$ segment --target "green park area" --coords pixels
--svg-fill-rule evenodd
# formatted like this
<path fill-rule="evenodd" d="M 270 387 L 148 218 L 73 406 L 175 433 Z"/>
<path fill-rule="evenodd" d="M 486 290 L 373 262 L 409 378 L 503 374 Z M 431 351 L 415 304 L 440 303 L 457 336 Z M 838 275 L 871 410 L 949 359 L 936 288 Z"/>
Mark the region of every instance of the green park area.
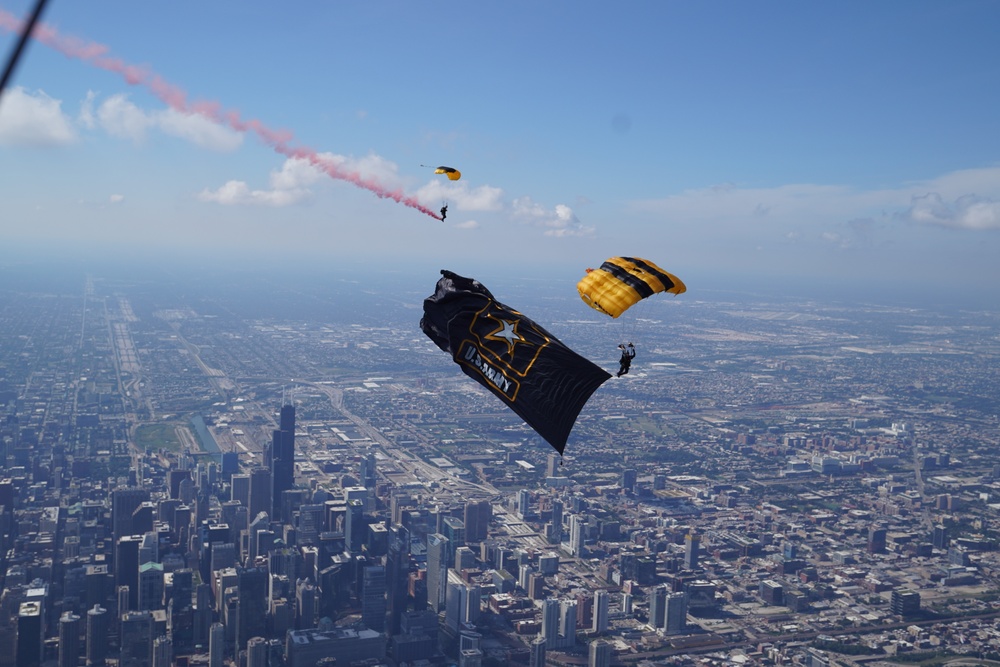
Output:
<path fill-rule="evenodd" d="M 176 426 L 172 424 L 160 423 L 158 424 L 144 424 L 137 427 L 135 431 L 135 445 L 141 451 L 155 451 L 161 449 L 165 449 L 173 451 L 181 451 L 181 442 L 176 432 Z"/>

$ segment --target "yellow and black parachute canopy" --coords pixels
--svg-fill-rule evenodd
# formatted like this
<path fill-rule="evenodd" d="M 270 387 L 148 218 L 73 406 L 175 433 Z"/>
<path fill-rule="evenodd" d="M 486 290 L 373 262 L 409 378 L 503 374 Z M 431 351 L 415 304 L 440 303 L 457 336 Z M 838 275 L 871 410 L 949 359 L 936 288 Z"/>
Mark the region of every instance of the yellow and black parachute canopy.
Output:
<path fill-rule="evenodd" d="M 681 295 L 687 288 L 681 280 L 650 261 L 632 257 L 612 257 L 603 263 L 600 268 L 595 270 L 589 269 L 587 274 L 577 285 L 581 297 L 589 306 L 614 318 L 618 317 L 630 307 L 645 298 L 657 293 L 668 292 Z"/>
<path fill-rule="evenodd" d="M 445 166 L 438 166 L 435 170 L 435 174 L 442 174 L 446 175 L 451 180 L 455 181 L 461 179 L 461 172 L 451 167 Z"/>

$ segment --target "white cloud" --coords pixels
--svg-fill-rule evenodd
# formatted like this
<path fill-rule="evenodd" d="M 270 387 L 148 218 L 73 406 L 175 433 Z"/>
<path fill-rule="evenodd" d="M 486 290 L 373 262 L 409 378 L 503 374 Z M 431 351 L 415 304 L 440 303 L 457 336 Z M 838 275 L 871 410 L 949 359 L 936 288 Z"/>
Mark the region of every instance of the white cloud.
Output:
<path fill-rule="evenodd" d="M 229 152 L 238 149 L 243 141 L 243 134 L 218 124 L 198 114 L 183 114 L 172 109 L 147 112 L 134 104 L 123 93 L 111 97 L 101 103 L 96 112 L 97 124 L 111 135 L 140 143 L 144 141 L 149 130 L 155 129 L 207 149 L 222 152 Z M 81 123 L 93 125 L 93 115 L 90 109 L 93 99 L 89 93 L 81 111 Z"/>
<path fill-rule="evenodd" d="M 666 198 L 633 202 L 629 207 L 634 211 L 654 214 L 666 223 L 683 224 L 711 224 L 719 230 L 758 234 L 772 231 L 784 238 L 802 237 L 812 228 L 811 237 L 846 245 L 846 236 L 829 228 L 847 225 L 856 238 L 871 234 L 874 221 L 902 221 L 967 230 L 1000 229 L 1000 166 L 952 172 L 927 181 L 903 184 L 898 187 L 866 190 L 839 185 L 790 184 L 767 188 L 743 188 L 729 183 L 703 189 L 686 191 Z"/>
<path fill-rule="evenodd" d="M 825 231 L 820 234 L 820 238 L 824 241 L 841 247 L 846 247 L 851 242 L 838 232 Z"/>
<path fill-rule="evenodd" d="M 800 184 L 783 185 L 771 188 L 741 188 L 729 183 L 696 190 L 690 190 L 663 199 L 634 202 L 631 207 L 637 210 L 651 212 L 685 221 L 698 220 L 718 220 L 722 219 L 752 221 L 758 224 L 768 221 L 801 218 L 815 211 L 817 203 L 842 202 L 852 200 L 845 210 L 863 203 L 864 193 L 856 193 L 843 186 Z"/>
<path fill-rule="evenodd" d="M 343 174 L 355 175 L 362 180 L 377 182 L 387 189 L 392 189 L 402 187 L 402 181 L 397 164 L 374 153 L 358 158 L 326 152 L 318 154 L 318 161 L 330 164 L 338 173 Z"/>
<path fill-rule="evenodd" d="M 154 124 L 150 117 L 127 99 L 126 95 L 119 94 L 111 97 L 100 105 L 96 113 L 97 122 L 104 131 L 113 136 L 130 140 L 137 144 L 144 141 L 148 128 Z"/>
<path fill-rule="evenodd" d="M 114 204 L 121 203 L 125 199 L 124 195 L 118 194 L 112 194 L 109 198 L 109 203 Z"/>
<path fill-rule="evenodd" d="M 273 189 L 288 190 L 304 189 L 324 178 L 324 174 L 306 160 L 300 159 L 286 159 L 280 171 L 272 172 L 270 176 L 270 184 Z"/>
<path fill-rule="evenodd" d="M 445 179 L 436 179 L 429 182 L 417 191 L 416 197 L 427 206 L 433 206 L 440 202 L 447 202 L 450 208 L 456 211 L 499 212 L 523 223 L 542 229 L 546 237 L 592 236 L 596 228 L 582 224 L 571 207 L 561 203 L 550 209 L 535 202 L 527 196 L 508 201 L 503 189 L 487 185 L 471 187 L 464 181 L 453 182 Z M 477 228 L 479 223 L 470 224 L 455 225 L 460 228 Z"/>
<path fill-rule="evenodd" d="M 214 191 L 205 189 L 198 196 L 199 200 L 227 205 L 253 205 L 279 207 L 295 204 L 309 198 L 312 194 L 308 187 L 323 178 L 323 174 L 306 160 L 289 158 L 285 161 L 280 170 L 271 172 L 269 180 L 270 189 L 251 189 L 249 185 L 243 181 L 231 180 Z"/>
<path fill-rule="evenodd" d="M 303 190 L 253 190 L 243 181 L 230 180 L 215 191 L 204 190 L 199 196 L 202 201 L 213 202 L 225 205 L 256 205 L 280 207 L 296 203 L 306 198 L 309 193 Z"/>
<path fill-rule="evenodd" d="M 80 112 L 78 118 L 78 122 L 85 128 L 92 131 L 96 126 L 93 107 L 96 94 L 94 91 L 89 91 L 81 104 Z"/>
<path fill-rule="evenodd" d="M 430 207 L 441 201 L 447 201 L 455 210 L 483 212 L 488 211 L 500 211 L 505 208 L 504 191 L 500 188 L 485 185 L 470 188 L 467 183 L 438 180 L 434 180 L 420 188 L 416 194 L 417 198 Z"/>
<path fill-rule="evenodd" d="M 323 169 L 324 164 L 338 174 L 364 181 L 376 183 L 387 189 L 402 188 L 397 165 L 391 161 L 374 154 L 359 158 L 329 153 L 316 154 L 316 159 L 288 158 L 279 170 L 270 172 L 269 189 L 253 189 L 243 181 L 232 180 L 216 190 L 203 190 L 198 196 L 200 200 L 228 205 L 244 205 L 285 206 L 298 203 L 312 196 L 311 185 L 329 180 Z"/>
<path fill-rule="evenodd" d="M 40 146 L 58 146 L 70 144 L 76 140 L 76 136 L 71 119 L 61 111 L 61 101 L 50 97 L 42 91 L 32 94 L 19 87 L 15 87 L 5 92 L 0 103 L 0 145 Z"/>
<path fill-rule="evenodd" d="M 477 229 L 481 226 L 478 221 L 472 220 L 468 220 L 454 225 L 454 228 L 459 229 Z"/>
<path fill-rule="evenodd" d="M 218 124 L 201 115 L 195 114 L 184 114 L 172 109 L 168 109 L 153 113 L 157 127 L 166 134 L 188 141 L 200 147 L 219 152 L 229 152 L 234 151 L 240 147 L 243 141 L 243 134 Z"/>
<path fill-rule="evenodd" d="M 939 193 L 930 192 L 925 195 L 912 197 L 912 207 L 901 214 L 901 218 L 915 222 L 959 229 L 976 230 L 1000 229 L 1000 202 L 970 194 L 962 196 L 947 202 Z"/>
<path fill-rule="evenodd" d="M 514 216 L 533 226 L 544 228 L 544 235 L 554 237 L 589 236 L 594 233 L 594 227 L 583 225 L 570 207 L 563 204 L 556 205 L 551 211 L 531 200 L 530 197 L 522 197 L 514 200 L 512 207 Z"/>

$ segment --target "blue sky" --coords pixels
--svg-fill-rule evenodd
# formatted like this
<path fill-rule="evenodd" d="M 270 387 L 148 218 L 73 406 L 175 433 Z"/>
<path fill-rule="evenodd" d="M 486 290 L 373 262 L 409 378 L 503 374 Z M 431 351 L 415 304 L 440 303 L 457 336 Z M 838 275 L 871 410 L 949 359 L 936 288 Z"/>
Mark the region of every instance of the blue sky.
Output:
<path fill-rule="evenodd" d="M 488 3 L 191 1 L 163 2 L 51 0 L 43 20 L 57 34 L 56 44 L 33 41 L 0 105 L 0 231 L 7 244 L 64 245 L 84 252 L 193 250 L 259 263 L 261 257 L 425 263 L 432 276 L 443 266 L 470 275 L 522 264 L 576 272 L 619 253 L 648 257 L 694 284 L 703 279 L 865 280 L 870 286 L 931 284 L 1000 297 L 1000 3 L 992 1 L 774 2 L 519 2 Z M 191 113 L 197 100 L 294 136 L 282 146 L 305 147 L 315 159 L 435 210 L 449 203 L 445 222 L 323 173 L 212 114 Z M 186 95 L 182 107 L 96 63 L 98 56 L 66 57 L 57 47 L 107 47 L 99 56 L 142 67 L 146 84 L 158 77 Z M 6 57 L 15 41 L 9 22 L 28 13 L 28 0 L 0 0 L 0 52 Z M 453 184 L 419 165 L 454 165 L 464 176 Z"/>

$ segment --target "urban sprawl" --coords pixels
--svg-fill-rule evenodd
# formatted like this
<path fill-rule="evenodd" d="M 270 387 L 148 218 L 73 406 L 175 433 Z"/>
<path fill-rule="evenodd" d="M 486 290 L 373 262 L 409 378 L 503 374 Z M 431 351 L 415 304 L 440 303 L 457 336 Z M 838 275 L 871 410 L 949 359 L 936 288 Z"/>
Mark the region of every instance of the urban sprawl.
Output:
<path fill-rule="evenodd" d="M 630 323 L 605 323 L 570 296 L 516 305 L 586 356 L 614 370 L 618 343 L 635 340 L 638 353 L 629 375 L 606 382 L 581 413 L 563 458 L 439 351 L 418 329 L 420 289 L 399 297 L 344 282 L 331 295 L 308 285 L 129 282 L 93 275 L 31 287 L 12 281 L 0 294 L 0 575 L 0 665 L 280 667 L 407 665 L 734 665 L 838 665 L 1000 660 L 1000 330 L 997 313 L 715 295 L 660 299 Z"/>

